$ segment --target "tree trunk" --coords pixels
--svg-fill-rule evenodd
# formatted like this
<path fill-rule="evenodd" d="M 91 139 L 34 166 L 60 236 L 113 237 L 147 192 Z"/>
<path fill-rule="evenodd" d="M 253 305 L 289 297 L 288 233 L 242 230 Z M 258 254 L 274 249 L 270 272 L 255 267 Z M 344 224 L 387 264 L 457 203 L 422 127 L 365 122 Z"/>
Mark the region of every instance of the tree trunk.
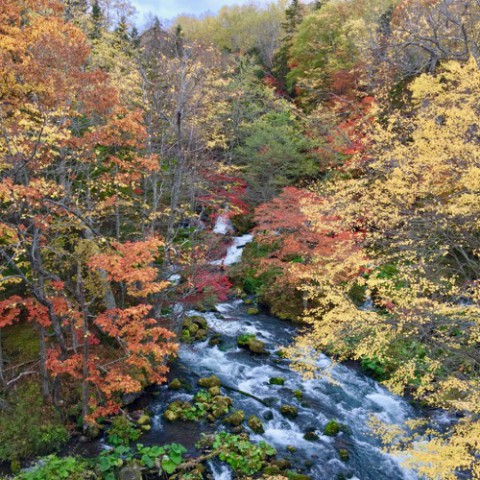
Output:
<path fill-rule="evenodd" d="M 86 303 L 80 264 L 77 265 L 77 296 L 81 308 L 83 321 L 83 369 L 82 376 L 83 374 L 82 383 L 82 428 L 84 433 L 86 433 L 88 428 L 88 423 L 85 421 L 88 414 L 89 394 L 89 384 L 88 380 L 89 374 L 88 364 L 89 360 L 89 328 L 88 324 L 89 312 Z"/>
<path fill-rule="evenodd" d="M 45 339 L 46 335 L 45 328 L 41 325 L 39 329 L 40 353 L 40 373 L 41 379 L 42 393 L 44 400 L 48 400 L 50 397 L 50 388 L 48 374 L 46 366 L 46 343 Z"/>

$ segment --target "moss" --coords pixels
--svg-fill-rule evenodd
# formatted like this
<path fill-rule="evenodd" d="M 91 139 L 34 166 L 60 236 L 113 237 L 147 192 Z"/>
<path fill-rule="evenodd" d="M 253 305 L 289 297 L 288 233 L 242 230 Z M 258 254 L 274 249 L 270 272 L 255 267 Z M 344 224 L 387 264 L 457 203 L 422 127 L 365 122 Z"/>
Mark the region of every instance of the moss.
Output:
<path fill-rule="evenodd" d="M 257 416 L 253 415 L 249 417 L 247 422 L 248 426 L 252 429 L 252 431 L 258 434 L 264 433 L 264 430 L 263 425 L 261 421 Z"/>
<path fill-rule="evenodd" d="M 195 336 L 195 335 L 200 329 L 199 325 L 195 324 L 197 323 L 193 323 L 189 325 L 188 330 L 189 331 L 191 336 Z"/>
<path fill-rule="evenodd" d="M 213 375 L 209 377 L 200 378 L 198 381 L 198 385 L 203 388 L 205 388 L 220 387 L 222 384 L 219 378 L 214 375 Z"/>
<path fill-rule="evenodd" d="M 345 462 L 347 462 L 349 459 L 350 458 L 348 450 L 344 449 L 339 449 L 338 454 L 339 452 L 340 459 Z"/>
<path fill-rule="evenodd" d="M 215 386 L 208 388 L 209 393 L 214 397 L 219 396 L 221 392 L 220 387 L 216 386 Z"/>
<path fill-rule="evenodd" d="M 245 419 L 245 415 L 243 411 L 242 410 L 238 410 L 234 412 L 229 416 L 230 417 L 225 418 L 224 422 L 236 427 L 240 426 L 241 424 Z"/>
<path fill-rule="evenodd" d="M 237 341 L 237 345 L 242 348 L 245 348 L 256 354 L 262 354 L 267 353 L 265 349 L 265 344 L 261 341 L 256 338 L 255 335 L 249 334 L 243 334 L 238 337 Z"/>
<path fill-rule="evenodd" d="M 23 362 L 35 359 L 39 357 L 40 346 L 38 334 L 36 330 L 32 328 L 30 324 L 26 322 L 20 322 L 2 329 L 2 345 L 5 358 L 12 359 L 21 359 Z"/>
<path fill-rule="evenodd" d="M 215 334 L 210 338 L 209 342 L 209 346 L 213 347 L 214 346 L 219 345 L 222 343 L 222 339 L 220 335 L 219 334 Z"/>
<path fill-rule="evenodd" d="M 248 308 L 247 310 L 247 314 L 250 315 L 258 315 L 259 313 L 259 309 L 255 307 L 251 307 L 253 308 Z"/>
<path fill-rule="evenodd" d="M 149 415 L 145 414 L 144 414 L 140 416 L 141 417 L 137 420 L 137 424 L 141 426 L 148 425 L 150 425 L 151 421 L 151 417 Z"/>
<path fill-rule="evenodd" d="M 68 441 L 69 435 L 60 417 L 53 407 L 43 402 L 40 387 L 37 383 L 31 382 L 19 386 L 16 390 L 11 392 L 6 399 L 8 407 L 0 413 L 0 461 L 20 460 L 40 455 L 45 455 L 57 451 Z"/>
<path fill-rule="evenodd" d="M 204 340 L 207 336 L 207 332 L 208 326 L 207 322 L 205 318 L 201 316 L 192 316 L 184 318 L 182 326 L 181 341 L 184 343 L 191 343 L 195 341 L 200 341 Z"/>
<path fill-rule="evenodd" d="M 292 472 L 288 477 L 289 477 L 289 480 L 312 480 L 311 477 L 306 475 Z"/>
<path fill-rule="evenodd" d="M 272 385 L 278 385 L 282 386 L 286 383 L 285 382 L 284 378 L 278 377 L 272 377 L 271 379 L 270 377 L 269 384 Z"/>
<path fill-rule="evenodd" d="M 281 349 L 278 350 L 274 353 L 279 357 L 283 359 L 287 358 L 287 354 L 286 354 L 285 350 Z"/>
<path fill-rule="evenodd" d="M 324 434 L 328 436 L 336 436 L 341 431 L 340 426 L 337 421 L 333 420 L 332 420 L 328 422 L 324 428 Z"/>
<path fill-rule="evenodd" d="M 295 390 L 293 393 L 294 397 L 299 400 L 303 399 L 303 392 L 300 390 Z"/>
<path fill-rule="evenodd" d="M 199 329 L 196 333 L 195 336 L 195 340 L 197 341 L 201 341 L 206 339 L 207 335 L 207 330 L 203 329 Z"/>
<path fill-rule="evenodd" d="M 182 384 L 180 380 L 177 378 L 173 380 L 172 381 L 168 387 L 171 390 L 179 390 L 182 388 Z"/>
<path fill-rule="evenodd" d="M 248 346 L 250 351 L 253 353 L 258 354 L 263 354 L 267 353 L 265 349 L 265 344 L 261 341 L 257 339 L 250 341 Z"/>
<path fill-rule="evenodd" d="M 237 342 L 238 346 L 243 347 L 248 347 L 248 345 L 250 341 L 255 339 L 256 338 L 255 335 L 251 334 L 242 334 L 237 338 Z"/>
<path fill-rule="evenodd" d="M 298 408 L 294 406 L 288 405 L 282 405 L 280 408 L 280 412 L 281 412 L 283 416 L 290 418 L 296 418 L 298 415 Z"/>

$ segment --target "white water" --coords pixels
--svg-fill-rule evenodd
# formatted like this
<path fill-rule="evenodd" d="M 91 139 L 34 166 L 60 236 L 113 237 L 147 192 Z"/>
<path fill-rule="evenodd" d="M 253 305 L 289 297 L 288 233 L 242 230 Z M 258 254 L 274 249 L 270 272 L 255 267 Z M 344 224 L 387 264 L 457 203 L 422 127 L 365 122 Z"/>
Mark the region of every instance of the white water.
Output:
<path fill-rule="evenodd" d="M 253 236 L 249 234 L 246 234 L 240 237 L 234 237 L 232 243 L 227 250 L 226 256 L 223 259 L 212 262 L 213 265 L 219 265 L 230 266 L 234 264 L 239 262 L 242 256 L 242 252 L 244 247 L 253 240 Z"/>
<path fill-rule="evenodd" d="M 208 464 L 212 472 L 214 480 L 231 480 L 232 478 L 232 470 L 227 466 L 223 464 L 219 465 L 215 462 L 209 460 Z"/>
<path fill-rule="evenodd" d="M 217 219 L 214 227 L 213 232 L 214 233 L 222 235 L 226 235 L 228 233 L 233 233 L 234 229 L 232 224 L 227 215 L 220 215 Z"/>
<path fill-rule="evenodd" d="M 320 378 L 306 381 L 296 372 L 291 369 L 288 361 L 274 354 L 278 349 L 289 344 L 296 331 L 294 325 L 266 315 L 249 316 L 241 300 L 216 305 L 216 312 L 203 313 L 210 330 L 222 336 L 222 345 L 210 347 L 206 341 L 190 345 L 182 344 L 179 353 L 179 376 L 194 386 L 199 376 L 217 375 L 225 385 L 250 394 L 263 402 L 229 390 L 224 392 L 234 400 L 234 408 L 243 410 L 246 416 L 257 415 L 263 423 L 265 434 L 249 433 L 252 441 L 266 440 L 278 450 L 280 458 L 289 458 L 296 469 L 305 467 L 306 473 L 316 480 L 334 480 L 340 474 L 352 480 L 413 480 L 418 478 L 414 472 L 404 469 L 396 459 L 384 453 L 370 431 L 369 420 L 373 414 L 389 424 L 400 424 L 416 414 L 405 400 L 390 393 L 373 380 L 344 365 L 333 365 L 328 357 L 320 355 L 314 361 Z M 269 355 L 255 356 L 237 346 L 236 339 L 242 333 L 251 333 L 264 342 Z M 236 237 L 222 264 L 229 265 L 241 259 L 242 247 L 252 236 Z M 216 461 L 208 464 L 215 480 L 231 480 L 232 472 L 228 467 Z M 343 432 L 333 438 L 323 434 L 325 426 L 332 419 L 348 426 L 348 433 Z M 152 406 L 160 418 L 166 403 L 178 398 L 186 398 L 192 393 L 171 392 L 166 400 Z M 279 410 L 281 405 L 292 405 L 298 408 L 298 417 L 291 419 L 284 417 Z M 338 448 L 346 448 L 351 456 L 347 462 L 340 461 Z M 282 386 L 270 385 L 271 377 L 282 377 L 286 383 Z M 308 431 L 317 433 L 318 441 L 307 441 L 303 435 Z M 299 389 L 304 398 L 296 398 L 292 393 Z M 297 453 L 289 453 L 287 446 L 295 446 Z M 164 427 L 155 425 L 158 435 Z M 327 368 L 328 376 L 322 374 Z"/>

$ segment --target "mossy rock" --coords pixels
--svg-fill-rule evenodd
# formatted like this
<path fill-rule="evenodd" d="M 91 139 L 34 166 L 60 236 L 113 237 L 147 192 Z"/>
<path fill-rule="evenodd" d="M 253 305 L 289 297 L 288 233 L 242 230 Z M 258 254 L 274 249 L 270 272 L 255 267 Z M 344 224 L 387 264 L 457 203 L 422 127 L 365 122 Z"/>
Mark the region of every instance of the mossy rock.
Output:
<path fill-rule="evenodd" d="M 214 346 L 219 345 L 222 343 L 222 339 L 220 335 L 219 334 L 215 334 L 210 338 L 209 342 L 209 346 L 213 347 Z"/>
<path fill-rule="evenodd" d="M 302 474 L 296 473 L 292 473 L 288 476 L 289 478 L 289 480 L 312 480 L 310 476 Z"/>
<path fill-rule="evenodd" d="M 259 313 L 259 309 L 255 307 L 252 307 L 247 309 L 247 314 L 250 315 L 258 315 Z"/>
<path fill-rule="evenodd" d="M 303 438 L 306 440 L 311 442 L 319 440 L 319 436 L 313 431 L 308 431 L 304 434 Z"/>
<path fill-rule="evenodd" d="M 191 343 L 192 341 L 192 337 L 189 331 L 189 330 L 184 329 L 181 334 L 180 341 L 183 343 Z"/>
<path fill-rule="evenodd" d="M 227 414 L 233 402 L 229 397 L 216 396 L 212 400 L 211 410 L 213 418 L 217 419 Z"/>
<path fill-rule="evenodd" d="M 298 408 L 294 406 L 288 405 L 283 405 L 280 407 L 280 411 L 283 416 L 290 418 L 296 418 L 298 415 Z"/>
<path fill-rule="evenodd" d="M 11 461 L 10 464 L 11 473 L 15 474 L 21 471 L 21 463 L 17 460 L 15 459 Z"/>
<path fill-rule="evenodd" d="M 178 420 L 179 418 L 179 414 L 173 410 L 167 409 L 163 414 L 163 416 L 166 420 L 170 422 L 174 422 Z"/>
<path fill-rule="evenodd" d="M 188 317 L 188 318 L 192 324 L 193 323 L 197 325 L 201 328 L 203 329 L 207 329 L 208 328 L 208 324 L 206 319 L 204 317 L 200 316 L 196 315 L 198 316 L 194 316 Z"/>
<path fill-rule="evenodd" d="M 186 421 L 187 419 L 185 412 L 191 410 L 192 406 L 189 402 L 178 400 L 169 404 L 163 415 L 164 418 L 169 421 L 172 422 L 179 420 Z"/>
<path fill-rule="evenodd" d="M 272 385 L 276 385 L 283 386 L 285 383 L 285 379 L 280 377 L 272 377 L 271 379 L 270 377 L 269 384 Z"/>
<path fill-rule="evenodd" d="M 150 416 L 146 414 L 143 414 L 138 418 L 137 423 L 138 425 L 142 426 L 151 424 L 151 418 Z"/>
<path fill-rule="evenodd" d="M 201 433 L 201 437 L 199 441 L 197 443 L 197 448 L 202 449 L 208 449 L 212 448 L 215 441 L 215 434 L 209 434 Z"/>
<path fill-rule="evenodd" d="M 151 425 L 149 424 L 144 424 L 146 425 L 141 425 L 141 427 L 140 427 L 142 431 L 147 432 L 151 430 Z"/>
<path fill-rule="evenodd" d="M 334 436 L 338 435 L 341 430 L 339 423 L 335 420 L 332 420 L 328 422 L 324 428 L 324 434 L 328 436 L 334 437 Z"/>
<path fill-rule="evenodd" d="M 295 390 L 293 393 L 294 397 L 299 400 L 303 399 L 303 392 L 300 390 Z"/>
<path fill-rule="evenodd" d="M 343 449 L 339 449 L 338 454 L 339 452 L 339 456 L 342 461 L 347 462 L 349 459 L 350 458 L 348 450 L 341 448 Z"/>
<path fill-rule="evenodd" d="M 259 340 L 252 334 L 243 334 L 238 337 L 237 341 L 237 345 L 242 348 L 245 348 L 256 354 L 262 354 L 267 353 L 265 350 L 265 343 Z"/>
<path fill-rule="evenodd" d="M 191 336 L 195 336 L 195 335 L 200 329 L 199 325 L 193 323 L 189 325 L 188 330 L 190 332 Z"/>
<path fill-rule="evenodd" d="M 250 342 L 250 341 L 257 339 L 256 338 L 254 334 L 241 334 L 237 339 L 237 345 L 240 347 L 247 347 L 247 349 Z"/>
<path fill-rule="evenodd" d="M 265 343 L 261 341 L 256 339 L 251 341 L 250 340 L 248 347 L 250 351 L 251 352 L 255 354 L 263 354 L 267 353 L 265 349 Z"/>
<path fill-rule="evenodd" d="M 283 359 L 287 358 L 287 354 L 286 354 L 285 350 L 281 349 L 278 350 L 274 353 L 279 357 Z"/>
<path fill-rule="evenodd" d="M 248 418 L 247 425 L 251 428 L 253 432 L 259 434 L 264 433 L 265 430 L 261 421 L 256 415 L 253 415 Z"/>
<path fill-rule="evenodd" d="M 213 397 L 212 403 L 218 408 L 228 407 L 232 406 L 233 402 L 231 398 L 227 397 L 218 396 L 214 398 Z"/>
<path fill-rule="evenodd" d="M 273 460 L 271 463 L 272 466 L 276 466 L 281 470 L 285 470 L 291 468 L 292 466 L 290 461 L 285 459 L 275 459 L 277 460 Z"/>
<path fill-rule="evenodd" d="M 263 469 L 263 473 L 264 475 L 273 476 L 279 475 L 281 473 L 281 469 L 277 466 L 275 465 L 271 465 L 269 466 L 268 466 Z"/>
<path fill-rule="evenodd" d="M 297 452 L 297 448 L 291 445 L 289 445 L 286 447 L 288 452 L 293 453 Z"/>
<path fill-rule="evenodd" d="M 219 378 L 214 375 L 213 375 L 209 377 L 200 378 L 198 381 L 198 385 L 203 388 L 207 388 L 208 389 L 214 387 L 220 387 L 222 383 L 221 382 Z"/>
<path fill-rule="evenodd" d="M 207 336 L 207 330 L 203 329 L 199 329 L 196 333 L 195 336 L 195 340 L 199 341 L 204 340 Z"/>
<path fill-rule="evenodd" d="M 180 380 L 177 378 L 175 378 L 168 386 L 169 389 L 172 390 L 179 390 L 182 388 L 182 384 Z"/>
<path fill-rule="evenodd" d="M 234 412 L 229 416 L 230 417 L 225 418 L 224 422 L 236 427 L 240 426 L 245 419 L 245 415 L 243 411 L 242 410 L 238 410 Z"/>
<path fill-rule="evenodd" d="M 255 305 L 254 304 L 254 303 L 253 299 L 247 298 L 246 298 L 243 303 L 247 306 Z"/>
<path fill-rule="evenodd" d="M 221 394 L 221 390 L 219 386 L 213 386 L 208 389 L 209 393 L 214 397 L 219 396 Z"/>

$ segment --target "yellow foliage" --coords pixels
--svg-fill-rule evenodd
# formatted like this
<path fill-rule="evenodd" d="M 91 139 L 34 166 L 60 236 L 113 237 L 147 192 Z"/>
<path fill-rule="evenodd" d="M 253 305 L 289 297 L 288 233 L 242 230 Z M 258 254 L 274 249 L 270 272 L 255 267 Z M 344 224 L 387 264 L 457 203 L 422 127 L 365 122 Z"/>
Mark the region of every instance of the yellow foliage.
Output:
<path fill-rule="evenodd" d="M 456 471 L 471 471 L 474 478 L 479 478 L 478 454 L 480 434 L 480 358 L 477 351 L 480 334 L 479 284 L 480 272 L 480 150 L 478 140 L 478 118 L 480 114 L 480 73 L 474 59 L 465 63 L 447 62 L 436 76 L 423 74 L 411 83 L 411 111 L 394 114 L 386 121 L 377 121 L 368 160 L 359 154 L 346 175 L 322 186 L 322 192 L 329 199 L 321 205 L 305 203 L 304 210 L 315 230 L 331 228 L 333 236 L 345 231 L 357 232 L 350 240 L 338 242 L 338 251 L 326 258 L 319 258 L 313 269 L 299 273 L 309 306 L 304 318 L 312 327 L 298 342 L 297 357 L 312 348 L 326 350 L 338 357 L 374 361 L 383 371 L 385 384 L 395 393 L 403 394 L 407 389 L 424 403 L 451 411 L 463 411 L 466 417 L 444 434 L 431 430 L 428 435 L 422 429 L 388 432 L 377 424 L 377 429 L 391 449 L 402 447 L 401 456 L 407 464 L 430 479 L 453 479 Z M 373 300 L 373 308 L 362 308 L 350 293 L 354 286 Z M 297 361 L 296 365 L 313 375 L 316 367 Z M 337 219 L 333 228 L 331 218 Z"/>

